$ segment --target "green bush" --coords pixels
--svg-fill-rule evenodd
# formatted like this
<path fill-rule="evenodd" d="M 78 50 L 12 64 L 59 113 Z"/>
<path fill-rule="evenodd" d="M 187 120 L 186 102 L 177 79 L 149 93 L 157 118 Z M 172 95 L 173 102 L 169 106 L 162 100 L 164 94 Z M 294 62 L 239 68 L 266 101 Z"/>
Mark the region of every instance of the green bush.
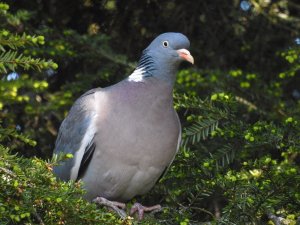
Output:
<path fill-rule="evenodd" d="M 122 221 L 114 215 L 83 200 L 79 183 L 66 183 L 57 181 L 50 171 L 56 160 L 50 160 L 58 127 L 74 100 L 85 91 L 97 86 L 106 86 L 117 82 L 134 69 L 137 57 L 148 42 L 158 33 L 168 30 L 179 30 L 187 34 L 192 43 L 191 52 L 195 57 L 197 67 L 179 70 L 174 95 L 174 103 L 182 121 L 183 137 L 181 149 L 165 177 L 146 195 L 136 199 L 147 205 L 160 203 L 164 209 L 162 213 L 149 217 L 140 224 L 296 224 L 300 214 L 300 176 L 299 159 L 300 143 L 299 44 L 291 42 L 299 36 L 299 15 L 296 4 L 291 1 L 241 1 L 250 4 L 251 11 L 240 11 L 239 1 L 164 2 L 143 0 L 139 1 L 72 1 L 72 8 L 68 6 L 69 1 L 53 1 L 49 2 L 31 1 L 24 4 L 18 1 L 11 3 L 13 14 L 9 13 L 7 4 L 0 3 L 0 172 L 1 193 L 0 198 L 0 224 L 138 224 L 135 220 L 128 218 Z"/>
<path fill-rule="evenodd" d="M 110 213 L 97 209 L 96 205 L 88 202 L 82 198 L 84 191 L 80 188 L 81 184 L 72 182 L 59 182 L 54 176 L 52 172 L 52 167 L 54 162 L 47 162 L 37 158 L 27 159 L 11 154 L 8 149 L 1 145 L 0 148 L 0 184 L 1 188 L 0 201 L 0 223 L 3 224 L 104 224 L 127 224 Z"/>

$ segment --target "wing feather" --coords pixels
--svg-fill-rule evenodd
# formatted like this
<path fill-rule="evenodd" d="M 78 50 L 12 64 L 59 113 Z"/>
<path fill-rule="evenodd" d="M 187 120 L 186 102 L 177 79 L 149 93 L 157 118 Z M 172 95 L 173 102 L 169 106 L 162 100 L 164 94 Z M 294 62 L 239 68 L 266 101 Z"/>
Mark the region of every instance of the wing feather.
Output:
<path fill-rule="evenodd" d="M 79 173 L 83 172 L 84 165 L 90 161 L 88 160 L 92 155 L 95 148 L 94 140 L 94 136 L 96 132 L 96 128 L 93 122 L 97 114 L 94 107 L 95 104 L 91 104 L 96 100 L 94 95 L 99 89 L 100 88 L 94 89 L 87 92 L 77 99 L 66 118 L 65 118 L 60 127 L 57 139 L 55 145 L 54 154 L 58 154 L 62 153 L 66 154 L 71 153 L 75 157 L 62 162 L 58 165 L 54 167 L 54 172 L 60 179 L 65 180 L 71 180 L 69 179 L 77 180 Z"/>

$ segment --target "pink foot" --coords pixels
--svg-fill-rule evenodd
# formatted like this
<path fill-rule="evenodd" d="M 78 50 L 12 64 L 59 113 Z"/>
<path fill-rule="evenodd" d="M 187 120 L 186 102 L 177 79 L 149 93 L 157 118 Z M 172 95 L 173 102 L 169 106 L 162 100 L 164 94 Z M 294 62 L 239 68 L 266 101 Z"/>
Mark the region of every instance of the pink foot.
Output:
<path fill-rule="evenodd" d="M 102 197 L 98 197 L 94 199 L 93 202 L 98 204 L 101 205 L 105 206 L 113 210 L 123 219 L 127 216 L 124 210 L 126 207 L 127 206 L 123 203 L 118 202 L 114 201 L 110 201 Z"/>
<path fill-rule="evenodd" d="M 132 207 L 130 211 L 130 215 L 132 216 L 133 215 L 137 212 L 138 212 L 138 219 L 141 220 L 142 220 L 144 216 L 144 212 L 150 212 L 154 213 L 158 212 L 162 210 L 162 207 L 160 205 L 156 205 L 149 207 L 144 206 L 139 203 L 135 203 Z"/>

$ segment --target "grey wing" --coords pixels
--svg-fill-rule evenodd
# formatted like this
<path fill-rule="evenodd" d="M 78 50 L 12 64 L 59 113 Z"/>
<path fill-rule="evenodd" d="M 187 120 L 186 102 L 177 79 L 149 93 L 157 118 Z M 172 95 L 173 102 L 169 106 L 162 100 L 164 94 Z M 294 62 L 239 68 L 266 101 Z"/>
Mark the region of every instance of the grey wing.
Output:
<path fill-rule="evenodd" d="M 53 170 L 57 177 L 61 179 L 66 181 L 71 179 L 76 180 L 84 168 L 84 164 L 88 163 L 90 158 L 92 155 L 95 148 L 94 140 L 94 135 L 96 131 L 96 127 L 93 126 L 93 120 L 97 112 L 93 109 L 94 94 L 98 89 L 94 89 L 89 91 L 84 94 L 78 99 L 76 101 L 70 110 L 68 115 L 61 124 L 58 135 L 55 145 L 54 154 L 58 155 L 61 153 L 66 154 L 71 153 L 73 156 L 73 158 L 60 162 L 59 165 L 55 166 Z"/>

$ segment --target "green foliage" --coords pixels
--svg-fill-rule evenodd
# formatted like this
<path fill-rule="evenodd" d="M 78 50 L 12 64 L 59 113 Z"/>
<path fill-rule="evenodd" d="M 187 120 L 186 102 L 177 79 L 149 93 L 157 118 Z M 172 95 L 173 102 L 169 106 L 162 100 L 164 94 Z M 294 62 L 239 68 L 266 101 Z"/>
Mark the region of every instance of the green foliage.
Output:
<path fill-rule="evenodd" d="M 14 72 L 16 68 L 21 67 L 26 70 L 30 69 L 34 69 L 39 70 L 50 68 L 57 69 L 58 65 L 50 60 L 47 61 L 43 59 L 42 60 L 37 58 L 35 59 L 30 56 L 25 56 L 17 52 L 17 49 L 39 44 L 43 45 L 45 42 L 43 36 L 31 36 L 24 33 L 21 35 L 13 34 L 8 30 L 4 28 L 6 27 L 1 27 L 0 34 L 0 73 L 7 73 L 7 69 Z M 16 16 L 8 13 L 9 6 L 7 4 L 1 3 L 0 8 L 0 19 L 7 24 L 16 26 L 20 24 L 20 14 Z M 24 18 L 24 13 L 22 14 Z"/>
<path fill-rule="evenodd" d="M 12 139 L 16 139 L 29 145 L 34 146 L 36 145 L 36 141 L 33 140 L 26 136 L 22 134 L 19 134 L 15 129 L 7 128 L 3 128 L 1 122 L 0 125 L 0 140 L 1 142 L 6 141 L 11 141 Z"/>
<path fill-rule="evenodd" d="M 113 214 L 104 212 L 96 208 L 96 205 L 89 203 L 82 198 L 84 193 L 81 187 L 81 183 L 68 182 L 68 183 L 57 181 L 52 172 L 52 167 L 56 161 L 46 162 L 37 158 L 27 159 L 13 155 L 4 146 L 0 145 L 0 184 L 1 188 L 0 201 L 0 223 L 3 224 L 104 224 L 126 224 Z"/>
<path fill-rule="evenodd" d="M 51 168 L 54 162 L 44 161 L 51 156 L 58 127 L 74 100 L 86 90 L 99 86 L 103 87 L 115 83 L 131 72 L 141 51 L 156 34 L 173 30 L 184 32 L 191 41 L 191 52 L 195 59 L 196 66 L 191 69 L 183 69 L 179 71 L 175 88 L 174 103 L 181 119 L 183 130 L 183 139 L 180 151 L 166 175 L 149 194 L 138 200 L 147 205 L 160 203 L 164 208 L 163 212 L 140 223 L 143 224 L 278 224 L 279 220 L 286 224 L 295 224 L 300 216 L 299 157 L 300 147 L 299 138 L 300 134 L 299 45 L 293 41 L 299 37 L 299 4 L 294 1 L 261 1 L 251 0 L 248 11 L 241 10 L 239 1 L 208 1 L 191 2 L 175 0 L 163 2 L 143 0 L 139 1 L 59 1 L 43 2 L 34 0 L 24 4 L 20 1 L 11 2 L 12 15 L 7 4 L 0 2 L 0 128 L 1 156 L 0 173 L 1 190 L 8 190 L 0 195 L 1 222 L 10 223 L 40 223 L 39 217 L 47 224 L 65 223 L 70 224 L 116 224 L 120 221 L 112 215 L 96 209 L 94 205 L 83 201 L 79 183 L 59 183 L 51 174 Z M 121 222 L 128 224 L 136 222 L 129 219 Z M 53 61 L 43 58 L 52 58 L 59 66 L 59 70 Z M 18 77 L 11 76 L 11 71 L 15 71 Z"/>
<path fill-rule="evenodd" d="M 9 51 L 5 52 L 5 50 L 0 56 L 0 67 L 2 71 L 1 72 L 7 73 L 7 68 L 11 71 L 15 71 L 16 67 L 21 67 L 26 70 L 31 69 L 35 69 L 40 71 L 43 69 L 51 67 L 54 69 L 57 69 L 57 64 L 50 62 L 52 61 L 47 62 L 46 60 L 36 59 L 34 59 L 29 56 L 23 56 L 22 54 L 18 55 L 18 53 L 13 51 Z"/>

